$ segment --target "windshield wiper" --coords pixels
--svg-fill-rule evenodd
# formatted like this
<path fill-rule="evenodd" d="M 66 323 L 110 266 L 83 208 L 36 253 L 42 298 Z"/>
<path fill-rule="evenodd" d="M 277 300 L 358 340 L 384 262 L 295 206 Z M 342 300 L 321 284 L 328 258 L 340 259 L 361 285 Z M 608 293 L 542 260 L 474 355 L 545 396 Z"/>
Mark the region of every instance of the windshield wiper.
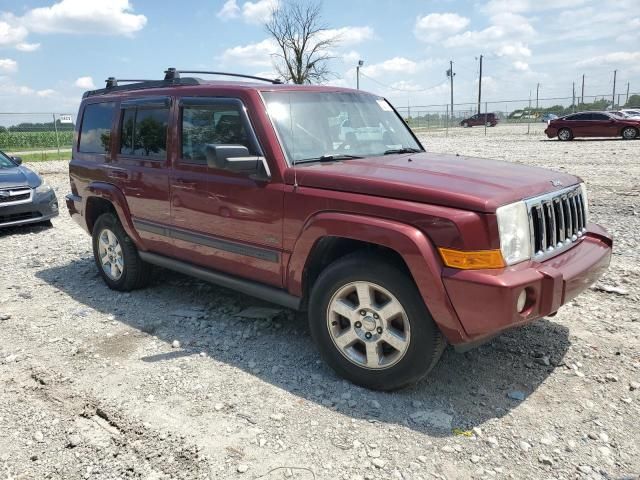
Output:
<path fill-rule="evenodd" d="M 313 157 L 296 161 L 295 160 L 294 164 L 299 164 L 315 162 L 326 162 L 342 160 L 349 159 L 355 159 L 364 158 L 361 156 L 346 154 L 327 154 L 317 157 Z"/>
<path fill-rule="evenodd" d="M 403 147 L 401 148 L 385 150 L 384 155 L 394 154 L 413 153 L 417 153 L 422 151 L 422 150 L 411 147 Z"/>

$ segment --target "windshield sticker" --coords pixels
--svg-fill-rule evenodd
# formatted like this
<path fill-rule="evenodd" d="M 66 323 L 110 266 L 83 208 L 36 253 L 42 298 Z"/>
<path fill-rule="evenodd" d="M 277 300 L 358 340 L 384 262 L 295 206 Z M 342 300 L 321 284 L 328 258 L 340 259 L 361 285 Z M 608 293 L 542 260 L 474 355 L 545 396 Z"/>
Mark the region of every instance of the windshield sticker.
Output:
<path fill-rule="evenodd" d="M 384 100 L 379 99 L 375 101 L 377 102 L 377 103 L 383 111 L 387 111 L 391 113 L 392 109 L 388 103 Z"/>

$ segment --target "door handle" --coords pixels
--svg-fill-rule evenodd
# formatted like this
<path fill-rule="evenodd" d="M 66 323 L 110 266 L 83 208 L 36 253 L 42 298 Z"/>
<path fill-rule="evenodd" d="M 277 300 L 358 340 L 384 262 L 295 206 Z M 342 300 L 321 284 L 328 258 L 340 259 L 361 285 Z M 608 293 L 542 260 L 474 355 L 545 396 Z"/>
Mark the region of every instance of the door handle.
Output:
<path fill-rule="evenodd" d="M 108 176 L 109 178 L 125 180 L 129 178 L 128 174 L 126 171 L 112 170 L 108 172 Z"/>

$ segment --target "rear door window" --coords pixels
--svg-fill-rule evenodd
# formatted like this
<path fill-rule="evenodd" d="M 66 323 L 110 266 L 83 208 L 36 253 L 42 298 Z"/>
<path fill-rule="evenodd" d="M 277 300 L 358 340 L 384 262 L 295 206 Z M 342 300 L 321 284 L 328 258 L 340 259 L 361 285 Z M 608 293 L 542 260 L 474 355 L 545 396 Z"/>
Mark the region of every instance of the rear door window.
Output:
<path fill-rule="evenodd" d="M 591 120 L 605 121 L 610 119 L 609 118 L 607 115 L 604 114 L 600 114 L 595 113 L 591 114 Z"/>
<path fill-rule="evenodd" d="M 120 154 L 125 156 L 144 157 L 155 159 L 166 159 L 167 150 L 167 133 L 169 114 L 169 106 L 168 99 L 162 99 L 155 101 L 142 99 L 129 102 L 123 102 L 122 107 L 120 130 Z"/>
<path fill-rule="evenodd" d="M 110 151 L 111 127 L 116 104 L 110 102 L 101 103 L 87 104 L 84 110 L 80 132 L 79 146 L 78 150 L 83 153 L 91 153 L 104 154 Z"/>

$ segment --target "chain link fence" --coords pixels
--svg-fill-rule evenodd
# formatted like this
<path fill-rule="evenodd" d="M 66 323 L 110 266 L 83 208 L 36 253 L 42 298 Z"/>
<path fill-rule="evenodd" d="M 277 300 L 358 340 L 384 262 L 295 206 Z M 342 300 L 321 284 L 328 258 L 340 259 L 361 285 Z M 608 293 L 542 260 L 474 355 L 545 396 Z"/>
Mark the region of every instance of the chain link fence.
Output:
<path fill-rule="evenodd" d="M 447 132 L 451 129 L 472 128 L 484 128 L 486 136 L 496 131 L 504 134 L 506 130 L 515 134 L 544 135 L 548 120 L 577 112 L 588 111 L 617 111 L 624 108 L 640 108 L 640 93 L 630 93 L 618 97 L 616 104 L 612 105 L 611 94 L 579 97 L 564 97 L 482 102 L 478 112 L 478 103 L 453 104 L 453 111 L 450 104 L 398 107 L 397 110 L 414 130 L 434 130 Z"/>
<path fill-rule="evenodd" d="M 71 156 L 71 149 L 73 142 L 76 114 L 48 113 L 6 113 L 0 112 L 0 149 L 8 154 L 21 157 L 25 161 L 69 160 Z"/>

